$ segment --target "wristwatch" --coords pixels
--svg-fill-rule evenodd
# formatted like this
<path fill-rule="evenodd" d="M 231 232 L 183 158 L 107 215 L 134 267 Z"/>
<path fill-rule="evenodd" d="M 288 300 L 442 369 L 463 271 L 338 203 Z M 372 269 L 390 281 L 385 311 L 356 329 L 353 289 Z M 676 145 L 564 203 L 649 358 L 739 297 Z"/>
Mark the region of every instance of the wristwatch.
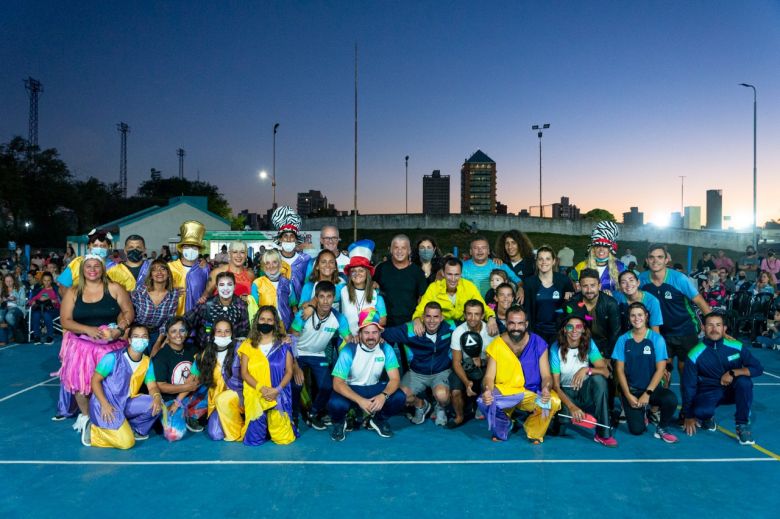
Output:
<path fill-rule="evenodd" d="M 383 391 L 381 394 L 385 397 L 386 400 L 389 400 L 390 395 L 387 393 Z"/>
<path fill-rule="evenodd" d="M 653 394 L 653 390 L 649 389 L 646 389 L 645 394 L 647 394 L 649 396 Z"/>
<path fill-rule="evenodd" d="M 736 375 L 733 369 L 730 369 L 728 372 L 730 376 L 732 376 L 733 379 L 734 377 L 735 379 Z"/>

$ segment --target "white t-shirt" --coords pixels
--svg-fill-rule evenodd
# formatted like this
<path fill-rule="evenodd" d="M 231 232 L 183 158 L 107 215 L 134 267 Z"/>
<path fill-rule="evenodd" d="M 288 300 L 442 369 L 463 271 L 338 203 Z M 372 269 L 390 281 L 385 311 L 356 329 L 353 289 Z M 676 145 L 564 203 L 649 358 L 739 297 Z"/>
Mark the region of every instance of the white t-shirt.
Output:
<path fill-rule="evenodd" d="M 292 265 L 298 257 L 300 253 L 296 252 L 291 258 L 288 258 L 281 254 L 280 255 L 283 261 L 284 261 L 291 267 L 293 266 Z"/>
<path fill-rule="evenodd" d="M 333 336 L 342 333 L 348 333 L 349 329 L 348 324 L 342 315 L 334 310 L 322 321 L 315 311 L 305 322 L 302 318 L 303 310 L 300 310 L 296 315 L 291 327 L 291 329 L 299 333 L 299 337 L 297 341 L 297 350 L 299 356 L 308 356 L 325 357 L 325 351 Z"/>
<path fill-rule="evenodd" d="M 217 361 L 220 366 L 224 365 L 224 361 L 227 355 L 229 347 L 231 346 L 229 346 L 223 351 L 217 351 Z"/>
<path fill-rule="evenodd" d="M 267 357 L 269 353 L 273 347 L 273 343 L 269 343 L 265 344 L 260 344 L 259 347 L 263 354 Z"/>
<path fill-rule="evenodd" d="M 462 335 L 470 330 L 467 323 L 463 322 L 453 330 L 451 338 L 451 349 L 454 350 L 460 351 L 462 350 L 460 342 Z M 481 357 L 485 360 L 486 356 L 485 351 L 487 347 L 493 339 L 488 333 L 487 329 L 487 325 L 483 322 L 479 333 L 482 339 L 482 353 Z"/>
<path fill-rule="evenodd" d="M 348 385 L 365 386 L 377 384 L 385 370 L 398 369 L 399 365 L 392 348 L 388 343 L 377 344 L 373 349 L 369 349 L 362 344 L 348 345 L 342 349 L 333 370 L 332 375 L 346 381 Z"/>

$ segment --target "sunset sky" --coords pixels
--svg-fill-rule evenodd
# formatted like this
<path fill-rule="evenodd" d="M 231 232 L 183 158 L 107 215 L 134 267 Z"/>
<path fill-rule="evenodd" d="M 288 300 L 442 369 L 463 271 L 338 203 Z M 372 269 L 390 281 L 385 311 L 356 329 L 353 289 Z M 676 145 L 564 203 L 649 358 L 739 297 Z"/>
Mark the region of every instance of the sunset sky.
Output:
<path fill-rule="evenodd" d="M 258 180 L 259 170 L 272 171 L 272 125 L 280 123 L 277 139 L 277 201 L 295 206 L 295 193 L 318 188 L 341 210 L 352 206 L 354 44 L 359 46 L 359 208 L 363 213 L 404 212 L 404 156 L 409 155 L 409 212 L 421 212 L 421 177 L 435 169 L 451 175 L 451 211 L 459 210 L 460 165 L 479 148 L 498 163 L 498 197 L 513 213 L 538 203 L 538 140 L 531 124 L 551 123 L 543 138 L 544 203 L 553 203 L 565 194 L 584 211 L 598 206 L 619 214 L 637 204 L 650 221 L 680 209 L 680 175 L 685 175 L 685 205 L 701 205 L 704 220 L 706 189 L 723 189 L 724 211 L 737 225 L 749 225 L 752 211 L 752 92 L 738 83 L 752 83 L 758 88 L 758 222 L 780 216 L 780 1 L 515 2 L 169 2 L 40 2 L 4 1 L 0 49 L 1 143 L 27 132 L 28 100 L 23 81 L 29 75 L 44 83 L 40 103 L 39 144 L 57 148 L 76 176 L 118 181 L 120 139 L 115 125 L 122 120 L 132 127 L 128 140 L 129 189 L 132 193 L 153 167 L 172 177 L 178 173 L 176 148 L 186 149 L 185 175 L 218 184 L 233 208 L 264 212 L 271 204 L 271 182 Z"/>

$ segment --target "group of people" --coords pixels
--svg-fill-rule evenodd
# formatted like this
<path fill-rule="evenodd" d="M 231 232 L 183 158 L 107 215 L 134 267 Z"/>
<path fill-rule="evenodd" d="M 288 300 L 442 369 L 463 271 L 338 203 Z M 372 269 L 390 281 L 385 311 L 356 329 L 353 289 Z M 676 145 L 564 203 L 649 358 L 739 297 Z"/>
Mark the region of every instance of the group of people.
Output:
<path fill-rule="evenodd" d="M 393 237 L 388 259 L 374 266 L 372 240 L 359 240 L 342 251 L 337 227 L 323 227 L 320 251 L 314 258 L 300 251 L 300 217 L 286 206 L 273 213 L 278 248 L 263 253 L 261 276 L 248 267 L 246 244 L 234 241 L 227 250 L 227 262 L 213 269 L 198 260 L 205 228 L 194 220 L 182 223 L 176 260 L 144 259 L 145 243 L 141 236 L 129 236 L 124 243 L 127 262 L 115 263 L 108 258 L 112 237 L 101 230 L 90 233 L 88 254 L 73 259 L 56 280 L 61 290 L 61 387 L 55 421 L 71 416 L 85 446 L 128 448 L 155 429 L 171 442 L 203 430 L 211 439 L 255 444 L 295 442 L 302 424 L 342 441 L 350 431 L 364 426 L 383 437 L 394 436 L 388 418 L 404 413 L 413 425 L 423 425 L 430 416 L 435 425 L 455 429 L 471 419 L 484 419 L 493 441 L 504 441 L 520 428 L 533 444 L 574 427 L 594 430 L 594 442 L 615 448 L 617 426 L 623 418 L 631 434 L 643 434 L 651 423 L 654 436 L 668 443 L 677 442 L 676 425 L 692 436 L 698 428 L 713 429 L 716 406 L 736 403 L 735 426 L 740 444 L 753 443 L 750 421 L 752 378 L 762 374 L 761 365 L 748 349 L 728 335 L 723 315 L 713 311 L 688 277 L 667 266 L 669 255 L 664 245 L 650 245 L 646 259 L 648 270 L 640 273 L 617 260 L 617 225 L 604 221 L 595 226 L 586 260 L 575 266 L 576 280 L 561 272 L 555 251 L 545 244 L 535 250 L 521 231 L 503 232 L 493 252 L 486 237 L 473 236 L 467 261 L 442 253 L 432 238 Z M 669 388 L 675 359 L 681 382 L 680 400 Z"/>

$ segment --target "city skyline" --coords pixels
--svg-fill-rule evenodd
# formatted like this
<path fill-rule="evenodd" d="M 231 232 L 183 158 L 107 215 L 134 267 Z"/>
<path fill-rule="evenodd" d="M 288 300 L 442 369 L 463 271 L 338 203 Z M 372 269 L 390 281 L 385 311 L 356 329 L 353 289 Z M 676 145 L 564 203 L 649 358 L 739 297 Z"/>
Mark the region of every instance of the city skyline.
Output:
<path fill-rule="evenodd" d="M 57 148 L 76 176 L 119 181 L 120 139 L 115 124 L 125 121 L 133 130 L 128 136 L 128 192 L 133 193 L 154 167 L 170 178 L 178 173 L 177 148 L 186 149 L 185 175 L 218 184 L 236 214 L 243 209 L 263 213 L 271 204 L 271 184 L 258 179 L 259 170 L 272 171 L 272 125 L 279 123 L 276 158 L 278 203 L 295 206 L 297 192 L 320 189 L 339 210 L 352 209 L 354 44 L 359 46 L 359 211 L 364 212 L 404 212 L 404 157 L 409 156 L 409 212 L 422 212 L 422 177 L 436 169 L 457 179 L 463 161 L 479 148 L 497 162 L 497 197 L 513 214 L 538 204 L 538 141 L 531 125 L 543 121 L 553 125 L 544 134 L 544 204 L 551 204 L 568 195 L 584 212 L 598 206 L 619 215 L 637 205 L 649 222 L 680 209 L 680 176 L 685 176 L 685 206 L 704 206 L 707 189 L 723 190 L 723 212 L 738 228 L 750 223 L 752 212 L 752 93 L 738 83 L 752 83 L 758 88 L 758 223 L 780 216 L 775 195 L 780 154 L 772 145 L 778 134 L 780 74 L 773 49 L 780 44 L 778 4 L 760 1 L 745 6 L 716 2 L 626 4 L 561 2 L 551 5 L 499 3 L 486 8 L 459 1 L 440 9 L 434 4 L 367 4 L 352 8 L 271 4 L 228 10 L 202 3 L 141 4 L 136 9 L 102 4 L 77 5 L 11 3 L 5 11 L 16 23 L 1 36 L 5 73 L 0 80 L 0 96 L 5 108 L 0 127 L 0 141 L 27 134 L 27 97 L 22 80 L 31 75 L 46 87 L 40 98 L 39 145 Z M 450 189 L 450 208 L 459 208 L 460 187 Z"/>

